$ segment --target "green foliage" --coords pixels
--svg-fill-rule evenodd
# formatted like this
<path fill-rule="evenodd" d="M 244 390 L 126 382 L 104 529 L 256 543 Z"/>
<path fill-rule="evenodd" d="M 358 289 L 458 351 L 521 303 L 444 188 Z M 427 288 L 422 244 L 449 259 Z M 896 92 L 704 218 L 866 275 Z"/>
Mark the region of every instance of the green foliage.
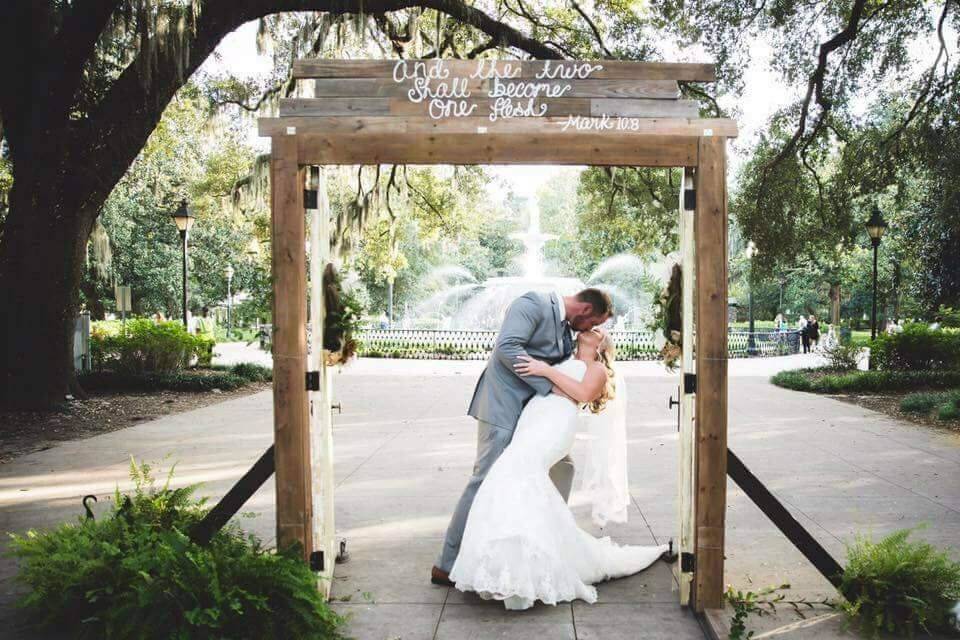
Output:
<path fill-rule="evenodd" d="M 246 145 L 244 129 L 208 125 L 209 114 L 195 86 L 188 84 L 172 102 L 136 160 L 107 199 L 100 219 L 109 235 L 113 251 L 114 275 L 119 283 L 131 286 L 134 311 L 146 315 L 159 311 L 172 318 L 181 316 L 182 244 L 170 215 L 185 197 L 197 218 L 189 238 L 189 281 L 191 310 L 195 313 L 204 305 L 212 306 L 226 299 L 227 283 L 223 271 L 228 262 L 234 266 L 233 292 L 246 291 L 261 299 L 269 267 L 265 256 L 259 257 L 249 251 L 257 220 L 266 216 L 264 207 L 236 206 L 228 199 L 234 185 L 249 174 L 255 153 Z M 113 289 L 97 283 L 88 275 L 83 288 L 86 305 L 99 317 L 98 310 L 113 310 Z"/>
<path fill-rule="evenodd" d="M 817 602 L 810 602 L 802 598 L 798 600 L 787 600 L 785 593 L 777 593 L 790 588 L 789 584 L 784 584 L 777 586 L 770 586 L 761 589 L 757 592 L 736 590 L 729 584 L 723 595 L 725 601 L 730 605 L 734 612 L 730 625 L 729 640 L 748 640 L 753 637 L 755 631 L 747 630 L 746 625 L 748 619 L 751 614 L 759 616 L 769 615 L 775 612 L 778 605 L 785 605 L 791 607 L 800 617 L 804 617 L 804 611 L 812 609 L 817 605 L 834 606 L 832 602 L 825 600 Z"/>
<path fill-rule="evenodd" d="M 272 381 L 273 377 L 273 372 L 271 368 L 254 363 L 239 363 L 229 368 L 232 374 L 251 382 L 265 382 Z"/>
<path fill-rule="evenodd" d="M 789 84 L 807 85 L 815 69 L 830 87 L 827 101 L 801 90 L 794 95 L 806 97 L 807 105 L 795 99 L 773 115 L 755 145 L 731 195 L 731 216 L 744 234 L 762 249 L 757 265 L 764 274 L 783 276 L 796 269 L 817 272 L 818 278 L 799 283 L 824 302 L 825 284 L 842 283 L 847 317 L 869 311 L 871 254 L 863 225 L 873 199 L 877 197 L 891 226 L 880 248 L 880 317 L 927 315 L 940 304 L 957 305 L 960 300 L 960 189 L 955 178 L 960 167 L 960 67 L 956 64 L 920 65 L 909 51 L 918 46 L 940 51 L 939 63 L 951 46 L 949 37 L 936 33 L 937 25 L 949 32 L 957 17 L 948 3 L 898 5 L 894 11 L 873 14 L 868 5 L 847 3 L 830 8 L 791 0 L 758 6 L 715 0 L 695 4 L 670 0 L 658 4 L 658 14 L 672 17 L 664 24 L 686 41 L 703 43 L 718 62 L 721 78 L 735 84 L 755 54 L 757 38 L 768 43 L 777 54 L 769 69 Z M 837 36 L 838 49 L 816 60 L 817 48 L 804 43 L 809 29 Z M 861 16 L 853 7 L 865 8 Z"/>
<path fill-rule="evenodd" d="M 181 370 L 208 348 L 210 340 L 188 333 L 180 322 L 155 322 L 149 319 L 135 318 L 126 321 L 125 327 L 119 322 L 97 322 L 91 328 L 91 351 L 94 368 L 99 371 L 110 370 L 126 374 L 159 373 L 171 373 Z"/>
<path fill-rule="evenodd" d="M 906 396 L 901 400 L 900 408 L 905 412 L 925 414 L 930 412 L 933 408 L 938 406 L 946 400 L 946 394 L 938 393 L 914 393 Z"/>
<path fill-rule="evenodd" d="M 663 255 L 678 248 L 678 218 L 676 211 L 680 187 L 680 171 L 672 169 L 615 167 L 590 167 L 581 174 L 578 190 L 577 222 L 582 249 L 592 260 L 594 265 L 609 256 L 618 253 L 632 253 L 644 257 L 653 254 Z"/>
<path fill-rule="evenodd" d="M 848 559 L 842 578 L 840 590 L 846 600 L 840 606 L 865 634 L 875 638 L 884 632 L 912 635 L 918 631 L 932 631 L 943 627 L 950 607 L 960 598 L 960 564 L 951 560 L 947 552 L 937 550 L 928 543 L 908 541 L 911 530 L 900 530 L 889 535 L 876 543 L 864 538 L 859 538 L 847 548 Z"/>
<path fill-rule="evenodd" d="M 947 421 L 960 419 L 960 388 L 944 393 L 921 393 L 909 394 L 902 399 L 900 407 L 904 412 L 923 414 L 930 414 L 934 409 L 938 419 Z"/>
<path fill-rule="evenodd" d="M 196 486 L 170 489 L 170 476 L 162 487 L 153 486 L 150 466 L 131 463 L 131 478 L 136 482 L 133 495 L 121 496 L 118 489 L 109 513 L 97 520 L 81 520 L 46 532 L 30 531 L 23 535 L 12 535 L 9 552 L 20 564 L 19 582 L 30 589 L 19 603 L 42 628 L 73 629 L 81 639 L 200 640 L 230 638 L 258 640 L 295 638 L 338 639 L 340 618 L 326 606 L 316 587 L 316 577 L 298 557 L 269 553 L 255 536 L 245 534 L 233 523 L 216 534 L 207 548 L 196 545 L 188 537 L 190 529 L 207 513 L 204 501 L 193 498 Z"/>
<path fill-rule="evenodd" d="M 937 319 L 943 327 L 960 328 L 960 308 L 956 309 L 941 304 L 936 314 Z"/>
<path fill-rule="evenodd" d="M 203 392 L 215 390 L 229 391 L 241 388 L 250 382 L 247 378 L 233 373 L 197 369 L 168 373 L 127 373 L 111 371 L 97 371 L 77 376 L 83 388 L 92 391 L 118 392 L 123 391 L 154 391 L 161 390 L 195 392 Z"/>
<path fill-rule="evenodd" d="M 857 367 L 862 349 L 859 345 L 851 344 L 845 344 L 838 342 L 825 349 L 824 353 L 829 363 L 830 368 L 837 370 L 855 370 Z"/>
<path fill-rule="evenodd" d="M 770 379 L 773 384 L 792 390 L 831 394 L 846 392 L 876 392 L 915 389 L 945 389 L 960 386 L 960 370 L 906 371 L 863 371 L 841 372 L 825 368 L 814 368 L 779 372 Z"/>
<path fill-rule="evenodd" d="M 879 370 L 913 371 L 942 368 L 949 369 L 960 369 L 960 332 L 951 330 L 939 330 L 929 329 L 924 323 L 907 324 L 900 333 L 878 335 L 871 345 L 871 358 Z"/>
<path fill-rule="evenodd" d="M 960 420 L 960 400 L 955 399 L 943 404 L 937 409 L 937 416 L 940 420 L 951 421 Z"/>

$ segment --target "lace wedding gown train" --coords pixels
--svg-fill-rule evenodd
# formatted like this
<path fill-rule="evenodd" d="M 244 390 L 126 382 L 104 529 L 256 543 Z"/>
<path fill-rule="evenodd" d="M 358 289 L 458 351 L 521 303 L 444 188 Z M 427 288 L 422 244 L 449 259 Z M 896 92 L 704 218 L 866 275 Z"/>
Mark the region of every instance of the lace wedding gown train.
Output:
<path fill-rule="evenodd" d="M 579 599 L 592 603 L 598 599 L 595 583 L 636 573 L 646 568 L 659 558 L 668 546 L 619 546 L 608 537 L 598 539 L 578 527 L 571 511 L 549 478 L 549 469 L 572 449 L 576 429 L 577 405 L 562 396 L 551 394 L 532 397 L 521 415 L 512 441 L 491 469 L 477 493 L 469 514 L 458 557 L 449 576 L 459 590 L 477 592 L 482 598 L 503 600 L 507 609 L 527 609 L 538 600 L 548 604 Z M 556 366 L 569 376 L 582 380 L 586 370 L 586 362 L 570 359 Z"/>

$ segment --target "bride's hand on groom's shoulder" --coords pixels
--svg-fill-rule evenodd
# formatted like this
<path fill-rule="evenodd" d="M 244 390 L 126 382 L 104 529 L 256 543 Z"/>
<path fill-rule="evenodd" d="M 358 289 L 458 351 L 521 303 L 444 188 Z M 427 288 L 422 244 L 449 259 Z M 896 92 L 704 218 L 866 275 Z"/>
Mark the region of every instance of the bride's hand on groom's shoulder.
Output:
<path fill-rule="evenodd" d="M 521 376 L 546 376 L 551 367 L 547 363 L 533 358 L 528 355 L 519 355 L 517 359 L 522 360 L 514 365 L 515 372 Z"/>

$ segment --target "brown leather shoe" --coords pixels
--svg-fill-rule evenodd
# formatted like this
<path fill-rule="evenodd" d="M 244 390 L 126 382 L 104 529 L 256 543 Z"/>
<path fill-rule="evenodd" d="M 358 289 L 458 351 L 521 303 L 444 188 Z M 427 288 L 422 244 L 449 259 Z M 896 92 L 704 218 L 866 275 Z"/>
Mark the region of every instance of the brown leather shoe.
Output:
<path fill-rule="evenodd" d="M 431 583 L 436 585 L 452 587 L 456 584 L 449 579 L 449 573 L 433 565 L 431 572 Z"/>

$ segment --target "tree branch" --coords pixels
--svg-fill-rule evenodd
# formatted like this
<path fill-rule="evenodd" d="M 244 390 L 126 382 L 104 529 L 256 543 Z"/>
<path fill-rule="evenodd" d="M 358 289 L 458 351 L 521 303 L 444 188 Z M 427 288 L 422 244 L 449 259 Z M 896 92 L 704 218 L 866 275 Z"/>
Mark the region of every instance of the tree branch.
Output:
<path fill-rule="evenodd" d="M 86 177 L 97 187 L 90 195 L 93 201 L 105 197 L 125 172 L 159 121 L 164 109 L 183 83 L 183 78 L 189 77 L 212 52 L 223 37 L 244 23 L 275 13 L 293 11 L 327 11 L 333 14 L 364 13 L 383 13 L 416 7 L 429 8 L 442 12 L 485 33 L 496 41 L 540 58 L 557 59 L 561 57 L 556 51 L 460 0 L 209 0 L 196 20 L 195 30 L 186 48 L 187 53 L 181 74 L 174 58 L 184 53 L 160 45 L 156 53 L 156 72 L 149 83 L 144 83 L 141 73 L 146 66 L 135 60 L 125 68 L 103 99 L 77 127 L 85 136 L 79 144 L 99 160 L 89 165 Z M 144 50 L 137 57 L 149 55 Z M 12 123 L 5 118 L 8 130 Z"/>
<path fill-rule="evenodd" d="M 808 82 L 807 91 L 802 102 L 798 126 L 790 140 L 767 166 L 765 170 L 782 161 L 794 151 L 797 144 L 804 135 L 811 102 L 815 100 L 821 109 L 814 129 L 818 129 L 832 107 L 832 101 L 824 95 L 823 87 L 827 69 L 829 55 L 834 51 L 855 39 L 857 35 L 867 0 L 855 0 L 847 23 L 843 29 L 826 42 L 820 45 L 819 49 L 817 66 Z"/>
<path fill-rule="evenodd" d="M 116 0 L 89 0 L 85 2 L 75 3 L 65 18 L 49 49 L 50 55 L 47 63 L 49 68 L 49 83 L 43 100 L 50 101 L 46 106 L 54 112 L 61 112 L 65 115 L 71 107 L 78 89 L 83 79 L 83 69 L 88 60 L 94 55 L 97 43 L 115 11 L 119 8 L 120 2 Z"/>
<path fill-rule="evenodd" d="M 588 16 L 577 2 L 576 0 L 570 0 L 573 7 L 581 16 L 591 29 L 599 45 L 607 58 L 611 59 L 615 57 L 610 51 L 605 44 L 602 36 L 597 26 L 592 19 Z"/>
<path fill-rule="evenodd" d="M 919 94 L 906 118 L 898 127 L 881 141 L 880 146 L 885 148 L 894 140 L 899 137 L 926 105 L 935 81 L 936 70 L 945 55 L 949 65 L 949 54 L 943 32 L 944 25 L 951 2 L 951 0 L 946 0 L 938 22 L 937 31 L 940 47 L 934 61 L 929 68 L 926 75 L 928 76 L 926 84 Z M 941 83 L 936 96 L 942 91 L 944 85 Z M 948 67 L 945 64 L 945 75 Z"/>
<path fill-rule="evenodd" d="M 715 98 L 699 87 L 694 83 L 682 81 L 678 83 L 682 92 L 691 94 L 695 97 L 709 102 L 712 110 L 712 115 L 717 118 L 725 117 L 723 112 Z"/>

